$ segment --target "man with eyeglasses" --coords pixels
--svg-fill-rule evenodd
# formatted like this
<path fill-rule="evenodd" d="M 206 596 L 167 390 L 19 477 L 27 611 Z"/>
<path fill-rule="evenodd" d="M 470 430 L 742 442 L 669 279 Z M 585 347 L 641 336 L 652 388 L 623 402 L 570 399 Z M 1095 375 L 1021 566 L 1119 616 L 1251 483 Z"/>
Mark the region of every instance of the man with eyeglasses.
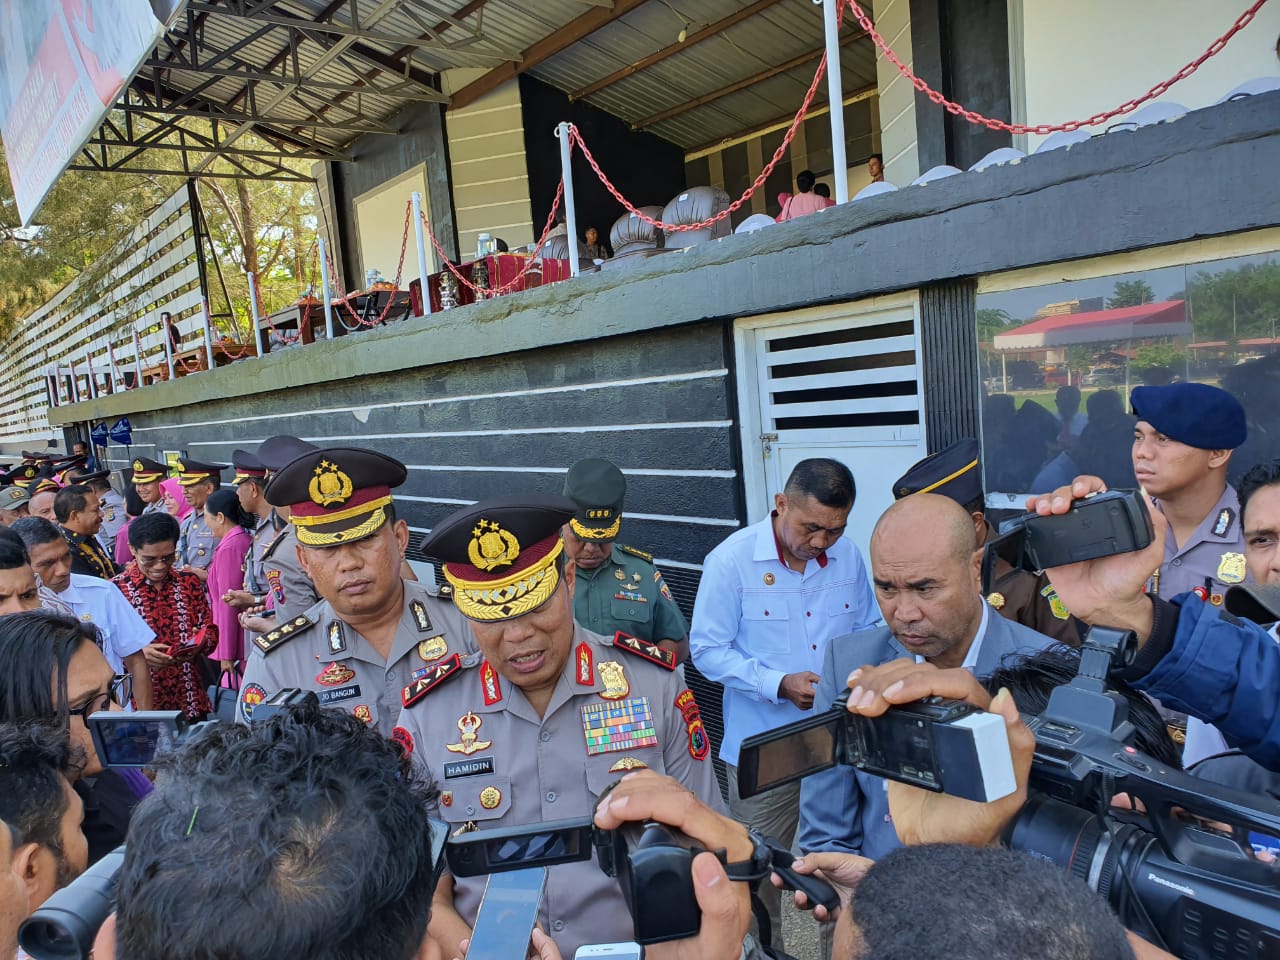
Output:
<path fill-rule="evenodd" d="M 155 633 L 141 618 L 114 583 L 97 577 L 72 572 L 73 563 L 70 546 L 57 527 L 42 518 L 28 517 L 13 525 L 12 530 L 21 537 L 27 549 L 31 565 L 43 587 L 51 591 L 73 616 L 97 627 L 100 647 L 115 673 L 128 673 L 134 680 L 134 691 L 137 710 L 152 710 L 152 687 L 150 673 L 144 651 L 155 638 Z"/>
<path fill-rule="evenodd" d="M 620 632 L 666 649 L 681 663 L 688 657 L 688 625 L 649 553 L 617 542 L 627 484 L 621 469 L 607 459 L 591 458 L 577 461 L 567 473 L 563 492 L 579 509 L 561 531 L 566 553 L 576 567 L 575 620 L 591 631 L 608 637 Z"/>
<path fill-rule="evenodd" d="M 176 569 L 179 523 L 166 513 L 143 514 L 130 524 L 127 533 L 135 562 L 112 581 L 153 631 L 157 639 L 143 650 L 151 671 L 154 710 L 181 710 L 188 720 L 202 720 L 211 709 L 200 667 L 200 658 L 209 656 L 216 647 L 218 635 L 202 580 L 193 573 Z"/>

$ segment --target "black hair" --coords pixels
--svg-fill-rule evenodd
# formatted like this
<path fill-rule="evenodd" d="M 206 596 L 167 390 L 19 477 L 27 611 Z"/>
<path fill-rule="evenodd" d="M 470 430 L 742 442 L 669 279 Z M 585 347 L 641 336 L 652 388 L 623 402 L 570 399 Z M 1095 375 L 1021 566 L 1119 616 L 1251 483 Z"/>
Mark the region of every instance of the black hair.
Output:
<path fill-rule="evenodd" d="M 785 484 L 784 493 L 788 498 L 804 496 L 813 497 L 824 506 L 841 509 L 853 507 L 856 496 L 856 486 L 851 472 L 847 466 L 835 460 L 826 458 L 813 458 L 800 461 L 793 469 Z"/>
<path fill-rule="evenodd" d="M 42 517 L 26 517 L 12 524 L 10 529 L 21 538 L 28 551 L 33 547 L 45 544 L 64 540 L 62 533 L 56 525 Z"/>
<path fill-rule="evenodd" d="M 425 817 L 432 790 L 415 776 L 401 747 L 347 712 L 322 709 L 312 700 L 251 728 L 226 723 L 159 760 L 156 789 L 134 811 L 117 893 L 117 955 L 134 960 L 183 960 L 211 957 L 304 957 L 321 960 L 409 960 L 426 932 L 435 885 L 431 830 Z"/>
<path fill-rule="evenodd" d="M 54 513 L 59 523 L 64 524 L 68 521 L 73 513 L 84 510 L 86 506 L 86 497 L 92 492 L 88 486 L 80 484 L 73 484 L 64 487 L 57 492 L 54 502 Z"/>
<path fill-rule="evenodd" d="M 71 881 L 73 872 L 66 860 L 61 833 L 61 821 L 69 802 L 63 783 L 75 778 L 72 760 L 73 753 L 67 731 L 47 723 L 0 723 L 0 819 L 16 829 L 22 844 L 34 843 L 51 851 L 57 863 L 57 886 L 64 886 Z"/>
<path fill-rule="evenodd" d="M 11 528 L 0 528 L 0 570 L 7 570 L 30 565 L 30 558 L 26 547 L 20 535 Z"/>
<path fill-rule="evenodd" d="M 813 188 L 816 181 L 816 176 L 812 171 L 807 169 L 801 171 L 796 178 L 797 189 L 802 193 L 810 192 Z"/>
<path fill-rule="evenodd" d="M 1272 461 L 1257 464 L 1248 470 L 1238 483 L 1237 490 L 1239 502 L 1240 515 L 1243 522 L 1249 501 L 1257 491 L 1265 487 L 1280 485 L 1280 461 Z"/>
<path fill-rule="evenodd" d="M 878 153 L 872 153 L 868 158 L 868 163 L 873 159 L 878 160 L 883 166 L 883 158 L 882 154 Z"/>
<path fill-rule="evenodd" d="M 829 199 L 831 195 L 831 189 L 826 183 L 816 183 L 812 191 L 818 196 Z"/>
<path fill-rule="evenodd" d="M 255 520 L 242 509 L 236 490 L 229 488 L 219 488 L 209 496 L 205 503 L 205 510 L 212 515 L 221 514 L 225 516 L 237 526 L 248 527 L 252 526 Z"/>
<path fill-rule="evenodd" d="M 97 632 L 92 623 L 48 610 L 40 609 L 0 616 L 0 722 L 59 719 L 64 725 L 68 720 L 67 677 L 70 660 L 85 642 L 96 643 Z"/>
<path fill-rule="evenodd" d="M 125 507 L 126 515 L 135 518 L 141 515 L 146 506 L 136 491 L 134 484 L 130 483 L 125 485 L 125 490 L 123 496 Z"/>
<path fill-rule="evenodd" d="M 107 491 L 112 489 L 109 477 L 97 476 L 85 482 L 94 492 Z"/>
<path fill-rule="evenodd" d="M 864 956 L 881 960 L 911 960 L 943 954 L 950 960 L 1112 960 L 1132 960 L 1133 953 L 1121 924 L 1103 898 L 1060 868 L 1018 850 L 952 844 L 901 847 L 872 864 L 852 893 L 852 915 L 863 939 Z"/>
<path fill-rule="evenodd" d="M 1080 650 L 1063 644 L 1056 644 L 1033 654 L 1006 657 L 995 671 L 980 681 L 988 691 L 994 694 L 1002 687 L 1008 688 L 1020 712 L 1027 715 L 1039 715 L 1047 707 L 1050 694 L 1054 688 L 1067 684 L 1076 676 L 1080 661 Z M 1135 728 L 1130 745 L 1174 769 L 1182 767 L 1179 755 L 1165 722 L 1149 699 L 1121 682 L 1112 681 L 1113 688 L 1129 702 L 1128 718 Z"/>
<path fill-rule="evenodd" d="M 142 547 L 147 545 L 171 541 L 176 545 L 180 537 L 181 529 L 177 520 L 166 512 L 156 511 L 141 515 L 130 523 L 128 529 L 128 544 L 135 553 Z"/>

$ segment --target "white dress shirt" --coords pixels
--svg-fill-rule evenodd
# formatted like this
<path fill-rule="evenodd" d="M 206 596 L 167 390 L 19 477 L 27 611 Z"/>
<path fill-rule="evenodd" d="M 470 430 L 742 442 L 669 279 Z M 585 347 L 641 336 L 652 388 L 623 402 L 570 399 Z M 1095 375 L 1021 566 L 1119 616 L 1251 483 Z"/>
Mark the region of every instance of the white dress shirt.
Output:
<path fill-rule="evenodd" d="M 124 659 L 141 650 L 154 640 L 155 634 L 124 596 L 115 584 L 102 578 L 72 573 L 70 586 L 56 597 L 71 608 L 74 615 L 82 620 L 91 622 L 98 628 L 103 652 L 116 674 L 124 673 Z"/>

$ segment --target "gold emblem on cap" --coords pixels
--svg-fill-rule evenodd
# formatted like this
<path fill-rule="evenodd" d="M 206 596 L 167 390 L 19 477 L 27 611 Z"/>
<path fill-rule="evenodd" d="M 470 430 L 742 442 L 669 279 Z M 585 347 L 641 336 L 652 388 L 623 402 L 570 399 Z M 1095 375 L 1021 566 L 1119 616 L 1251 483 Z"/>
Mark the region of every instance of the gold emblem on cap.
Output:
<path fill-rule="evenodd" d="M 137 472 L 141 472 L 145 469 L 143 464 L 141 460 L 135 460 L 133 463 L 133 470 Z"/>
<path fill-rule="evenodd" d="M 472 532 L 473 536 L 468 548 L 468 556 L 472 565 L 481 570 L 487 572 L 502 566 L 508 566 L 514 563 L 520 554 L 520 544 L 514 535 L 509 531 L 502 529 L 497 522 L 480 519 Z"/>
<path fill-rule="evenodd" d="M 322 507 L 344 504 L 353 494 L 353 484 L 351 478 L 334 463 L 323 459 L 315 469 L 309 485 L 309 494 L 312 501 Z"/>

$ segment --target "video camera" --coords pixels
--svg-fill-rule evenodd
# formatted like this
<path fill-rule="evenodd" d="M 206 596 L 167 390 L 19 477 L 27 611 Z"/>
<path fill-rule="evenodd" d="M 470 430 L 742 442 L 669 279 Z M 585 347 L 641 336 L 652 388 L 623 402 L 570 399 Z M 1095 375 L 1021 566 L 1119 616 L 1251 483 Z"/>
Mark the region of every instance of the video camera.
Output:
<path fill-rule="evenodd" d="M 602 872 L 618 880 L 634 922 L 634 941 L 646 945 L 696 936 L 700 928 L 700 910 L 693 892 L 692 860 L 706 848 L 679 831 L 657 822 L 631 823 L 613 831 L 597 828 L 589 818 L 468 832 L 449 838 L 444 855 L 453 876 L 470 877 L 588 860 L 595 854 Z M 729 870 L 731 879 L 757 882 L 776 872 L 790 888 L 800 890 L 832 911 L 840 904 L 833 887 L 816 877 L 801 875 L 791 869 L 792 854 L 761 837 L 750 864 L 727 864 L 725 850 L 712 851 Z"/>
<path fill-rule="evenodd" d="M 34 960 L 77 960 L 90 956 L 94 938 L 114 906 L 118 872 L 123 862 L 125 849 L 124 845 L 110 852 L 68 886 L 56 892 L 21 925 L 19 943 Z M 101 711 L 88 716 L 87 722 L 99 760 L 105 768 L 138 768 L 151 766 L 159 752 L 176 749 L 197 739 L 220 723 L 216 719 L 189 725 L 180 711 Z M 255 707 L 251 723 L 262 723 L 293 706 L 315 698 L 315 694 L 288 687 Z M 440 826 L 441 844 L 445 828 Z"/>

